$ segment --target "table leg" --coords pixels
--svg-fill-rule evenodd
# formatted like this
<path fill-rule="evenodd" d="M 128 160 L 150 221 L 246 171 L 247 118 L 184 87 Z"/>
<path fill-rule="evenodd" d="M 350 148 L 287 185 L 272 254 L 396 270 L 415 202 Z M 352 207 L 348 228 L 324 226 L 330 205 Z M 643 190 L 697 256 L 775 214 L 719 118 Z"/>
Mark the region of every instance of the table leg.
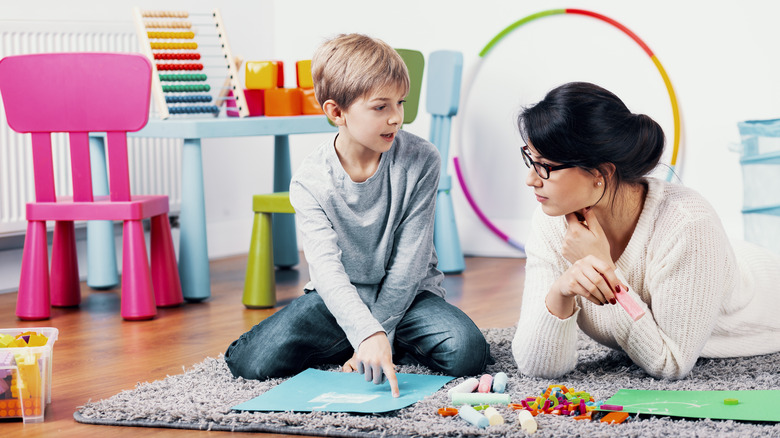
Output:
<path fill-rule="evenodd" d="M 200 139 L 185 139 L 182 148 L 182 193 L 180 218 L 179 273 L 181 281 L 183 297 L 186 301 L 196 302 L 204 300 L 210 297 L 210 278 L 207 241 L 202 159 Z"/>
<path fill-rule="evenodd" d="M 87 222 L 87 286 L 96 289 L 111 289 L 119 284 L 113 224 L 111 220 L 93 220 Z M 109 195 L 109 188 L 107 174 L 104 137 L 91 136 L 89 140 L 90 152 L 91 173 L 93 192 L 94 196 Z"/>
<path fill-rule="evenodd" d="M 273 213 L 272 218 L 274 264 L 281 268 L 291 268 L 299 263 L 299 258 L 294 215 L 290 214 L 281 214 Z M 289 139 L 287 135 L 275 135 L 274 162 L 274 192 L 282 192 L 289 191 L 291 176 L 291 165 L 289 145 Z"/>

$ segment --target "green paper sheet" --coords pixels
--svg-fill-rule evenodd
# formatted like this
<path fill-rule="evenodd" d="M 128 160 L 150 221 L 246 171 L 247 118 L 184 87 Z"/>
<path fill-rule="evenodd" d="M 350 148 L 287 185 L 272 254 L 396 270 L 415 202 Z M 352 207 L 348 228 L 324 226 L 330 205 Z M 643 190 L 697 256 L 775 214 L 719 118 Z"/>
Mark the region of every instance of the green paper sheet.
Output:
<path fill-rule="evenodd" d="M 625 412 L 668 416 L 695 418 L 723 419 L 751 421 L 780 422 L 780 390 L 701 391 L 686 391 L 640 390 L 622 389 L 604 403 L 615 405 L 622 405 Z M 740 402 L 736 405 L 727 405 L 723 403 L 725 398 L 733 398 Z"/>

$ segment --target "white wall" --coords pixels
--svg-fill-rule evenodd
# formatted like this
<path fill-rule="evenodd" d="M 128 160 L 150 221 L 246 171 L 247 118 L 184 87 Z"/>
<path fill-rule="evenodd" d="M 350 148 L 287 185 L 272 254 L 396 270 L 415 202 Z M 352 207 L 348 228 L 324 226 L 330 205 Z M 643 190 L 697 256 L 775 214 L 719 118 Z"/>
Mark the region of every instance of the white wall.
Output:
<path fill-rule="evenodd" d="M 678 171 L 683 183 L 702 192 L 714 205 L 731 236 L 742 236 L 742 186 L 738 155 L 727 148 L 739 141 L 737 121 L 780 117 L 780 59 L 773 54 L 780 30 L 776 23 L 780 5 L 770 0 L 745 0 L 738 2 L 677 1 L 629 2 L 618 0 L 571 0 L 563 4 L 540 0 L 501 0 L 470 2 L 397 0 L 389 3 L 343 0 L 327 2 L 312 0 L 183 1 L 119 0 L 110 2 L 45 0 L 34 2 L 5 2 L 0 20 L 39 22 L 43 20 L 69 20 L 81 26 L 132 26 L 130 8 L 205 10 L 221 8 L 233 51 L 248 60 L 280 59 L 286 62 L 288 81 L 292 81 L 294 61 L 308 58 L 323 40 L 339 33 L 360 32 L 379 37 L 395 47 L 418 49 L 426 55 L 438 49 L 461 50 L 465 58 L 464 72 L 470 72 L 480 51 L 501 29 L 530 14 L 558 7 L 576 7 L 595 11 L 621 22 L 646 42 L 664 66 L 676 90 L 682 116 L 683 150 Z M 585 80 L 598 83 L 620 94 L 632 110 L 649 114 L 663 125 L 671 142 L 673 125 L 668 95 L 660 76 L 647 55 L 627 36 L 604 22 L 582 16 L 558 15 L 531 22 L 506 37 L 485 60 L 471 90 L 470 100 L 457 118 L 463 129 L 463 146 L 459 152 L 472 193 L 484 211 L 500 228 L 518 240 L 524 240 L 527 220 L 535 203 L 522 183 L 526 170 L 521 164 L 513 120 L 519 107 L 539 100 L 547 90 L 566 81 Z M 207 140 L 203 147 L 210 257 L 218 257 L 246 252 L 251 228 L 250 194 L 271 191 L 271 138 Z M 466 204 L 458 184 L 453 187 L 458 225 L 464 252 L 477 255 L 516 256 L 520 254 L 489 232 Z M 291 137 L 293 168 L 325 135 L 308 135 Z M 427 138 L 430 120 L 425 111 L 425 85 L 418 119 L 405 129 Z"/>
<path fill-rule="evenodd" d="M 401 0 L 381 5 L 357 0 L 330 2 L 304 0 L 274 2 L 274 53 L 289 60 L 307 57 L 324 38 L 347 32 L 362 32 L 385 40 L 394 47 L 415 48 L 426 54 L 442 48 L 464 52 L 466 73 L 473 67 L 480 51 L 501 29 L 534 12 L 563 7 L 589 9 L 619 21 L 645 41 L 663 64 L 676 91 L 682 118 L 683 150 L 678 169 L 683 184 L 698 190 L 715 206 L 731 236 L 742 237 L 742 185 L 737 153 L 728 150 L 729 145 L 739 143 L 737 121 L 780 117 L 780 58 L 773 55 L 780 33 L 776 20 L 780 4 L 767 0 L 716 2 L 661 0 L 650 2 L 628 2 L 620 0 L 568 1 L 562 4 L 543 0 L 462 2 L 439 0 L 417 1 Z M 633 111 L 648 113 L 663 126 L 671 143 L 673 128 L 670 101 L 664 84 L 652 61 L 628 36 L 602 21 L 583 16 L 559 15 L 530 22 L 505 38 L 485 59 L 473 86 L 468 108 L 463 108 L 459 117 L 464 130 L 464 146 L 460 152 L 471 191 L 485 212 L 508 235 L 524 241 L 526 221 L 535 203 L 522 182 L 527 169 L 521 164 L 513 120 L 518 107 L 540 100 L 547 90 L 566 81 L 581 80 L 596 82 L 618 93 Z M 484 255 L 515 255 L 519 254 L 487 230 L 468 207 L 457 184 L 454 190 L 458 225 L 464 253 Z M 427 137 L 429 119 L 424 112 L 406 129 Z M 296 144 L 295 151 L 309 150 L 311 144 Z"/>

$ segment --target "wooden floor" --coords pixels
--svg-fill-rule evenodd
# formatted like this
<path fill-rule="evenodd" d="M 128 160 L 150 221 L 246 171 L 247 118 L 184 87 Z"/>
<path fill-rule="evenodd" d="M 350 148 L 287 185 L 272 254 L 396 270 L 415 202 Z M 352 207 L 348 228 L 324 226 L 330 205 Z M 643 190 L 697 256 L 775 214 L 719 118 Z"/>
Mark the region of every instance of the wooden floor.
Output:
<path fill-rule="evenodd" d="M 107 291 L 94 291 L 82 284 L 82 305 L 78 308 L 54 308 L 51 320 L 34 322 L 20 321 L 15 316 L 16 293 L 0 294 L 0 327 L 56 327 L 60 333 L 54 347 L 52 401 L 45 411 L 45 422 L 24 424 L 19 420 L 0 421 L 0 437 L 117 437 L 144 436 L 167 437 L 222 435 L 227 433 L 169 429 L 84 425 L 74 421 L 73 413 L 87 401 L 107 398 L 125 390 L 133 389 L 137 382 L 155 381 L 179 373 L 207 357 L 217 357 L 238 336 L 302 293 L 302 288 L 308 279 L 308 269 L 304 261 L 293 270 L 277 272 L 277 293 L 279 304 L 275 309 L 248 310 L 241 303 L 246 257 L 239 256 L 211 262 L 212 297 L 201 303 L 188 303 L 176 308 L 160 309 L 157 317 L 152 321 L 124 322 L 119 315 L 119 289 Z M 518 318 L 524 275 L 525 260 L 508 258 L 466 258 L 466 270 L 461 275 L 448 275 L 445 280 L 449 301 L 463 309 L 481 328 L 506 327 L 514 325 Z M 269 437 L 287 436 L 264 434 Z"/>

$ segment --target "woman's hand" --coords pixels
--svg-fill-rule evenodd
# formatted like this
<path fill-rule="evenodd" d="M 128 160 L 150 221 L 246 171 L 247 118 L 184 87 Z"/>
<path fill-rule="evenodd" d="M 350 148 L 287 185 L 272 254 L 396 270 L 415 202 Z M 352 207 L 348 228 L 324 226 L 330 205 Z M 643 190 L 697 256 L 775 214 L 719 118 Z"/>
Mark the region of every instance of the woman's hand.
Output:
<path fill-rule="evenodd" d="M 563 243 L 562 254 L 570 263 L 574 263 L 579 260 L 584 258 L 589 255 L 593 255 L 603 260 L 611 262 L 610 246 L 605 234 L 594 212 L 590 209 L 584 209 L 584 210 L 567 214 L 565 217 L 567 221 L 567 229 Z"/>
<path fill-rule="evenodd" d="M 580 296 L 598 305 L 617 303 L 614 293 L 620 282 L 615 273 L 615 266 L 611 259 L 609 243 L 594 213 L 588 209 L 578 212 L 565 215 L 568 225 L 564 239 L 562 255 L 573 264 L 566 272 L 553 283 L 546 299 L 546 304 L 550 312 L 562 319 L 568 318 L 574 313 L 576 296 Z"/>

